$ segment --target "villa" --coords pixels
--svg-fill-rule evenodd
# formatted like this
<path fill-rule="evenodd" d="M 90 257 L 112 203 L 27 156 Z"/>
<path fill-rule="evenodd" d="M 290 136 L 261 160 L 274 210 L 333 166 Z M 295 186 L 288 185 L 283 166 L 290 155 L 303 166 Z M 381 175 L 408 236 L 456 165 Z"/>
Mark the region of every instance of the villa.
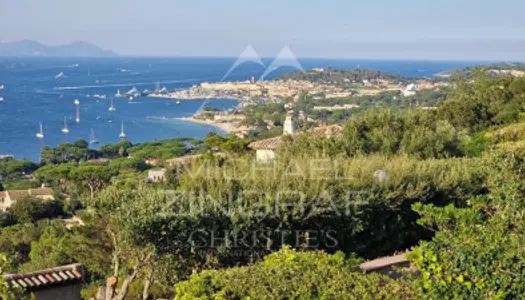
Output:
<path fill-rule="evenodd" d="M 266 163 L 271 161 L 275 159 L 276 155 L 275 150 L 281 145 L 284 136 L 295 135 L 296 133 L 292 112 L 288 112 L 285 121 L 283 125 L 283 135 L 275 137 L 262 140 L 256 141 L 248 145 L 248 147 L 256 151 L 256 161 L 262 163 Z M 329 138 L 338 136 L 342 135 L 343 127 L 336 125 L 332 125 L 328 126 L 324 126 L 315 128 L 309 131 L 310 134 L 315 135 L 321 135 Z"/>
<path fill-rule="evenodd" d="M 163 168 L 164 169 L 154 170 L 150 170 L 148 171 L 148 175 L 146 179 L 146 182 L 150 183 L 155 182 L 163 182 L 165 179 L 165 174 L 166 170 Z"/>
<path fill-rule="evenodd" d="M 18 201 L 25 198 L 32 197 L 43 200 L 54 200 L 54 194 L 52 188 L 41 187 L 43 188 L 39 188 L 24 190 L 16 190 L 0 191 L 0 211 L 8 211 L 11 206 Z"/>
<path fill-rule="evenodd" d="M 83 267 L 79 264 L 70 265 L 47 269 L 34 272 L 14 274 L 7 274 L 3 276 L 5 281 L 12 286 L 23 289 L 27 293 L 35 296 L 31 299 L 42 300 L 82 300 L 81 293 L 84 276 Z"/>

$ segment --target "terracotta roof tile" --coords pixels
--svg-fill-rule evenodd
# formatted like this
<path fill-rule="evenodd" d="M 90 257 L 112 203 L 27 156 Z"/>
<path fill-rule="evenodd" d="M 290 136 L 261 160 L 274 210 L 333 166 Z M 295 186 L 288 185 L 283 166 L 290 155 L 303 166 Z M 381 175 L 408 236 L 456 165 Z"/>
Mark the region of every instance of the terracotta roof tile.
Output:
<path fill-rule="evenodd" d="M 18 200 L 25 198 L 29 196 L 29 194 L 28 190 L 9 190 L 7 192 L 10 198 L 15 201 Z"/>
<path fill-rule="evenodd" d="M 53 190 L 50 188 L 38 188 L 34 189 L 29 189 L 29 193 L 33 196 L 52 196 L 53 194 Z"/>
<path fill-rule="evenodd" d="M 81 264 L 74 264 L 70 265 L 64 266 L 27 273 L 11 274 L 3 275 L 6 281 L 14 286 L 25 288 L 33 288 L 74 281 L 83 281 L 83 270 Z"/>
<path fill-rule="evenodd" d="M 282 136 L 278 136 L 276 137 L 270 138 L 253 142 L 247 146 L 251 148 L 251 149 L 258 150 L 273 150 L 275 149 L 281 144 L 282 140 Z"/>

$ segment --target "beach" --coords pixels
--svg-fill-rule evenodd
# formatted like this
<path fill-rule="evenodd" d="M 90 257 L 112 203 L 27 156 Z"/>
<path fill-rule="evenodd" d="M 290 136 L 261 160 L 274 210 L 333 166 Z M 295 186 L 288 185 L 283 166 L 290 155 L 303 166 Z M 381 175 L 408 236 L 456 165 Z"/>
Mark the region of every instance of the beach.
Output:
<path fill-rule="evenodd" d="M 224 131 L 228 133 L 239 131 L 243 129 L 242 127 L 237 128 L 239 127 L 234 126 L 234 124 L 225 122 L 219 122 L 211 120 L 207 120 L 197 119 L 193 117 L 181 117 L 179 118 L 175 118 L 175 119 L 194 123 L 208 125 L 213 126 Z"/>

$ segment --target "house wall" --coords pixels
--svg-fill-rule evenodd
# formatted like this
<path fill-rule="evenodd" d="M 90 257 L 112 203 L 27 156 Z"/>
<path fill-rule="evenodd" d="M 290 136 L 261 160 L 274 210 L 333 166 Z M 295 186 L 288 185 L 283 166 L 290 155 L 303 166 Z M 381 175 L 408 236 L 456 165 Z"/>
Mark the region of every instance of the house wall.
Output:
<path fill-rule="evenodd" d="M 4 211 L 4 212 L 8 210 L 12 205 L 13 204 L 11 200 L 8 196 L 0 196 L 0 211 Z"/>
<path fill-rule="evenodd" d="M 81 300 L 81 292 L 82 286 L 81 282 L 77 282 L 71 284 L 65 285 L 53 286 L 34 291 L 32 292 L 35 296 L 36 300 Z"/>
<path fill-rule="evenodd" d="M 153 182 L 155 182 L 164 181 L 165 177 L 165 169 L 161 169 L 163 170 L 152 170 L 148 171 L 148 179 Z"/>
<path fill-rule="evenodd" d="M 256 158 L 257 162 L 267 162 L 275 159 L 275 152 L 272 150 L 256 150 Z"/>

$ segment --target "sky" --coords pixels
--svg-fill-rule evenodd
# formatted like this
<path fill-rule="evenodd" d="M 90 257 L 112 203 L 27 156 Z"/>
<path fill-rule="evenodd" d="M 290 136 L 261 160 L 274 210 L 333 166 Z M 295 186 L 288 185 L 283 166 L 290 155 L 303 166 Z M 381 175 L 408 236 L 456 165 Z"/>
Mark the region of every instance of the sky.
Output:
<path fill-rule="evenodd" d="M 0 0 L 0 43 L 28 39 L 54 45 L 81 40 L 116 52 L 121 55 L 144 56 L 236 56 L 251 44 L 261 56 L 270 57 L 274 56 L 286 45 L 299 57 L 391 59 L 409 59 L 525 61 L 525 0 L 371 0 L 362 1 L 334 0 L 150 0 Z"/>

